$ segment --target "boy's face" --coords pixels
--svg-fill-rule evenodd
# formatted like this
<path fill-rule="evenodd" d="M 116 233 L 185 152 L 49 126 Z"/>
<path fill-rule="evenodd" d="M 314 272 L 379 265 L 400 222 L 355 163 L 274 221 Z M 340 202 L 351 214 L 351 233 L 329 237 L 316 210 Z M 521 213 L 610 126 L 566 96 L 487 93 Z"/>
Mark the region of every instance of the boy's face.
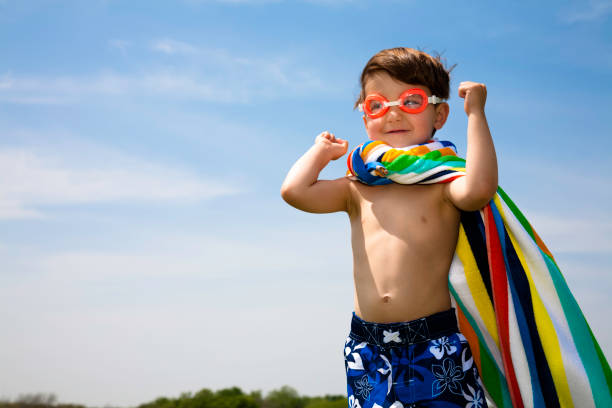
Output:
<path fill-rule="evenodd" d="M 449 111 L 447 103 L 434 104 L 428 104 L 423 112 L 415 114 L 405 112 L 397 106 L 391 106 L 387 112 L 381 117 L 373 119 L 364 114 L 365 127 L 370 140 L 379 140 L 397 148 L 426 142 L 432 138 L 433 129 L 440 129 L 444 124 L 448 116 Z M 430 97 L 431 93 L 428 87 L 414 84 L 408 84 L 393 78 L 386 73 L 373 74 L 366 82 L 365 89 L 366 98 L 369 94 L 378 93 L 390 101 L 396 101 L 405 90 L 412 88 L 420 88 Z"/>

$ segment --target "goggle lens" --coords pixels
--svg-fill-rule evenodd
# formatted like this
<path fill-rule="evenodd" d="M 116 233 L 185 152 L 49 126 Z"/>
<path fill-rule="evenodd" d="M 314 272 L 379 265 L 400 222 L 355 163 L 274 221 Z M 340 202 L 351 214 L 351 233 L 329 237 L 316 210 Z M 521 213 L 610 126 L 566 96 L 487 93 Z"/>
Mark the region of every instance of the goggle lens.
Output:
<path fill-rule="evenodd" d="M 411 93 L 403 95 L 401 99 L 401 109 L 408 112 L 417 110 L 423 106 L 425 99 L 422 94 L 418 93 Z"/>
<path fill-rule="evenodd" d="M 370 116 L 376 116 L 384 114 L 388 108 L 385 105 L 386 100 L 378 95 L 372 95 L 367 98 L 364 102 L 364 109 L 366 113 Z"/>

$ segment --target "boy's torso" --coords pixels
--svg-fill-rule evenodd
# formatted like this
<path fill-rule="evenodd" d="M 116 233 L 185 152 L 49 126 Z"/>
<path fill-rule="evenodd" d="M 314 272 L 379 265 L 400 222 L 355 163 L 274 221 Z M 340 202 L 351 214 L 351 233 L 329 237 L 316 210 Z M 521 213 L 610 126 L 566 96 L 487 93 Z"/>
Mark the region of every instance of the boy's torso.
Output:
<path fill-rule="evenodd" d="M 444 198 L 444 186 L 440 184 L 432 185 L 406 185 L 392 184 L 380 186 L 368 186 L 353 180 L 350 184 L 351 195 L 349 212 L 352 240 L 355 288 L 355 313 L 364 320 L 383 323 L 413 320 L 418 318 L 449 309 L 450 299 L 448 288 L 448 274 L 457 241 L 460 214 L 457 208 Z"/>

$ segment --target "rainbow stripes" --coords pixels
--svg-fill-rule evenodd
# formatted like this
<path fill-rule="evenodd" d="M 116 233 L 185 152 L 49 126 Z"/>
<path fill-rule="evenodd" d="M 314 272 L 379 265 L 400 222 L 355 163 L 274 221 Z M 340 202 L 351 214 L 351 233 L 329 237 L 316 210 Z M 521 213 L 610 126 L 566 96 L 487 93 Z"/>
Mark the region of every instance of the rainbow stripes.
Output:
<path fill-rule="evenodd" d="M 550 252 L 523 215 L 502 189 L 498 188 L 497 195 L 480 211 L 462 213 L 458 242 L 449 275 L 449 288 L 457 306 L 460 329 L 469 341 L 489 399 L 500 407 L 612 407 L 612 372 L 577 303 L 570 291 Z M 394 183 L 407 184 L 428 184 L 448 182 L 465 175 L 465 160 L 457 157 L 455 147 L 451 142 L 439 141 L 397 149 L 378 141 L 370 141 L 359 146 L 349 154 L 347 173 L 370 185 Z"/>

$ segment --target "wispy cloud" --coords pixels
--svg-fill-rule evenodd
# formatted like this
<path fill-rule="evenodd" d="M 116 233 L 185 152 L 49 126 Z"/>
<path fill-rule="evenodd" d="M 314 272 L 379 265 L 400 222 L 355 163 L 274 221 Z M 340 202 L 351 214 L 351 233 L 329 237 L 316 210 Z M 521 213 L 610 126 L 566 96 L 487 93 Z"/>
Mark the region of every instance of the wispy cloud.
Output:
<path fill-rule="evenodd" d="M 612 222 L 605 220 L 586 218 L 578 218 L 574 216 L 566 216 L 558 214 L 545 214 L 531 213 L 529 218 L 531 223 L 553 253 L 612 253 Z"/>
<path fill-rule="evenodd" d="M 163 241 L 167 244 L 160 244 L 146 250 L 114 251 L 98 251 L 94 250 L 68 251 L 37 257 L 31 269 L 39 271 L 41 278 L 64 281 L 78 279 L 82 281 L 112 281 L 118 278 L 131 279 L 154 277 L 166 277 L 183 278 L 195 276 L 208 279 L 228 279 L 238 276 L 243 276 L 247 272 L 258 272 L 258 279 L 268 278 L 282 272 L 296 269 L 295 260 L 300 257 L 301 251 L 297 248 L 285 244 L 287 251 L 279 251 L 278 242 L 230 240 L 212 236 L 186 237 L 174 237 Z M 324 263 L 319 258 L 301 263 L 300 270 L 305 270 L 309 267 L 321 268 Z M 181 242 L 185 247 L 178 247 Z"/>
<path fill-rule="evenodd" d="M 133 281 L 151 278 L 170 278 L 185 282 L 194 277 L 217 281 L 232 280 L 238 276 L 245 282 L 265 284 L 271 280 L 307 281 L 312 283 L 322 278 L 333 285 L 345 279 L 341 273 L 334 277 L 326 275 L 329 270 L 349 270 L 351 261 L 349 245 L 331 246 L 317 245 L 317 257 L 303 257 L 304 249 L 312 245 L 311 234 L 299 229 L 275 226 L 260 234 L 250 234 L 226 236 L 209 228 L 193 234 L 166 230 L 161 227 L 154 234 L 138 229 L 116 232 L 126 238 L 120 247 L 100 247 L 100 241 L 83 239 L 75 246 L 66 245 L 61 249 L 56 249 L 0 242 L 0 255 L 6 267 L 0 277 L 8 279 L 15 288 L 43 281 L 49 284 L 53 282 L 114 282 L 118 279 Z M 343 235 L 331 226 L 317 231 L 332 239 L 339 238 Z M 7 280 L 0 288 L 0 300 L 4 291 L 9 291 Z"/>
<path fill-rule="evenodd" d="M 215 3 L 235 5 L 259 5 L 273 3 L 280 3 L 286 0 L 185 0 L 186 3 L 191 4 L 196 4 Z"/>
<path fill-rule="evenodd" d="M 111 73 L 101 74 L 90 77 L 61 76 L 57 77 L 23 76 L 15 76 L 11 73 L 5 73 L 0 78 L 0 102 L 20 104 L 62 104 L 76 102 L 86 95 L 117 95 L 127 92 L 132 86 L 132 79 L 128 77 Z"/>
<path fill-rule="evenodd" d="M 315 68 L 305 67 L 295 59 L 287 56 L 244 57 L 223 49 L 210 49 L 167 38 L 153 42 L 151 47 L 153 51 L 176 58 L 188 56 L 189 61 L 183 61 L 178 69 L 176 65 L 169 65 L 163 68 L 145 69 L 137 73 L 105 72 L 79 76 L 68 75 L 51 77 L 18 75 L 8 72 L 0 75 L 0 103 L 21 104 L 71 104 L 101 97 L 132 96 L 138 98 L 145 97 L 149 99 L 157 97 L 221 102 L 248 103 L 261 98 L 277 98 L 288 95 L 303 95 L 330 92 L 335 88 L 323 84 Z M 124 47 L 120 42 L 117 47 Z"/>
<path fill-rule="evenodd" d="M 270 96 L 270 86 L 279 87 L 284 91 L 303 92 L 319 92 L 325 89 L 324 85 L 316 74 L 315 67 L 306 67 L 298 61 L 287 55 L 268 55 L 260 57 L 248 57 L 243 53 L 239 53 L 224 49 L 204 47 L 176 40 L 166 38 L 153 42 L 152 50 L 167 54 L 188 55 L 192 56 L 191 63 L 207 70 L 215 79 L 219 79 L 223 84 L 225 88 L 238 86 L 253 90 L 258 95 Z"/>
<path fill-rule="evenodd" d="M 215 3 L 233 5 L 261 5 L 273 3 L 288 3 L 288 0 L 184 0 L 189 4 L 196 4 Z M 301 0 L 301 2 L 313 4 L 317 5 L 330 6 L 339 6 L 347 4 L 353 4 L 363 2 L 360 0 Z"/>
<path fill-rule="evenodd" d="M 152 46 L 153 50 L 162 52 L 168 54 L 192 54 L 198 52 L 198 49 L 194 46 L 190 44 L 183 42 L 170 39 L 162 39 L 154 42 Z"/>
<path fill-rule="evenodd" d="M 567 8 L 562 11 L 559 16 L 560 20 L 566 23 L 571 24 L 575 23 L 588 22 L 604 18 L 612 12 L 612 0 L 590 0 L 587 2 L 581 2 L 575 3 L 571 8 Z"/>
<path fill-rule="evenodd" d="M 101 149 L 87 157 L 98 157 L 106 159 L 106 163 L 101 162 L 88 164 L 76 158 L 57 153 L 53 154 L 36 152 L 30 149 L 1 147 L 0 155 L 0 219 L 39 218 L 45 216 L 40 207 L 73 204 L 165 201 L 178 202 L 209 199 L 217 196 L 236 193 L 238 189 L 232 188 L 215 181 L 211 181 L 187 171 Z"/>
<path fill-rule="evenodd" d="M 127 49 L 133 44 L 129 41 L 118 39 L 114 39 L 109 41 L 110 48 L 111 47 L 117 49 L 124 55 L 128 54 L 127 53 Z"/>

